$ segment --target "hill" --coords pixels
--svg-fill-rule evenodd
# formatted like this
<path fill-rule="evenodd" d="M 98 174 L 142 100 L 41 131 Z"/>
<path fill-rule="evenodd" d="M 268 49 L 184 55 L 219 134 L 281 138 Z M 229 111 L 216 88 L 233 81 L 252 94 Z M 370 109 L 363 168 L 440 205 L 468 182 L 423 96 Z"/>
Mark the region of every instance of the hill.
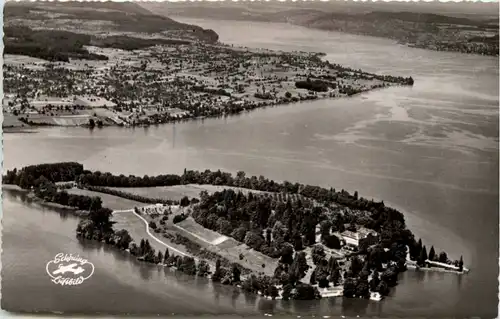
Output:
<path fill-rule="evenodd" d="M 199 18 L 289 23 L 310 28 L 379 37 L 390 38 L 402 44 L 439 51 L 452 51 L 497 56 L 498 52 L 498 41 L 496 41 L 498 33 L 498 3 L 458 3 L 449 4 L 436 2 L 426 3 L 379 3 L 375 4 L 367 2 L 336 2 L 264 3 L 214 3 L 142 3 L 143 7 L 168 16 L 181 16 Z"/>
<path fill-rule="evenodd" d="M 212 30 L 207 30 L 198 26 L 181 23 L 167 17 L 156 15 L 133 2 L 118 3 L 114 2 L 63 2 L 8 2 L 4 9 L 4 32 L 5 54 L 22 54 L 49 60 L 66 61 L 70 58 L 89 59 L 106 59 L 104 57 L 88 53 L 84 46 L 88 45 L 117 47 L 116 39 L 120 39 L 118 48 L 135 49 L 152 45 L 164 41 L 177 41 L 182 44 L 188 41 L 199 41 L 213 43 L 218 42 L 218 35 Z"/>

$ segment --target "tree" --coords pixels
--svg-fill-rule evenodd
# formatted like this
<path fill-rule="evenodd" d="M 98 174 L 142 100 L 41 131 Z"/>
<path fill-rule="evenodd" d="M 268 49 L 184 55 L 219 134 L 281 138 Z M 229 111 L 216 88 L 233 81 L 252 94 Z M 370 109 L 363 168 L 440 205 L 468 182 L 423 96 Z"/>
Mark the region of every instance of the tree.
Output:
<path fill-rule="evenodd" d="M 436 256 L 435 251 L 433 246 L 431 246 L 431 248 L 429 252 L 428 259 L 432 261 L 434 261 Z"/>
<path fill-rule="evenodd" d="M 306 256 L 305 252 L 297 252 L 294 259 L 289 271 L 290 276 L 295 280 L 299 280 L 305 277 L 307 270 L 308 272 L 309 266 L 307 263 Z"/>
<path fill-rule="evenodd" d="M 283 263 L 291 265 L 293 261 L 294 260 L 293 255 L 294 251 L 293 246 L 289 243 L 284 243 L 282 246 L 282 248 L 280 254 L 281 258 L 280 262 Z"/>
<path fill-rule="evenodd" d="M 269 246 L 271 246 L 271 238 L 272 230 L 269 228 L 267 228 L 266 231 L 266 244 Z"/>
<path fill-rule="evenodd" d="M 272 231 L 272 233 L 273 245 L 276 250 L 279 251 L 281 250 L 281 246 L 284 242 L 285 232 L 286 234 L 286 229 L 280 221 L 277 221 L 274 225 Z"/>
<path fill-rule="evenodd" d="M 212 276 L 212 281 L 217 282 L 219 282 L 222 278 L 224 274 L 223 270 L 221 267 L 221 260 L 219 259 L 217 259 L 216 263 L 216 267 L 213 275 Z"/>
<path fill-rule="evenodd" d="M 344 283 L 343 289 L 343 293 L 344 297 L 351 298 L 352 298 L 355 296 L 356 292 L 356 282 L 355 280 L 351 278 L 347 278 Z"/>
<path fill-rule="evenodd" d="M 116 244 L 119 248 L 124 249 L 128 249 L 130 244 L 132 241 L 132 239 L 130 235 L 127 230 L 123 229 L 118 231 L 114 234 L 119 238 L 116 240 Z"/>
<path fill-rule="evenodd" d="M 293 240 L 294 250 L 296 251 L 300 251 L 304 249 L 302 236 L 298 235 L 300 234 L 295 234 Z"/>
<path fill-rule="evenodd" d="M 330 237 L 331 222 L 328 220 L 323 220 L 320 224 L 320 229 L 321 239 L 324 243 L 329 235 Z"/>
<path fill-rule="evenodd" d="M 356 226 L 354 223 L 350 223 L 347 228 L 347 230 L 352 231 L 350 232 L 355 232 L 357 231 Z"/>
<path fill-rule="evenodd" d="M 145 240 L 143 239 L 141 239 L 139 249 L 140 247 L 139 254 L 141 255 L 145 254 Z"/>
<path fill-rule="evenodd" d="M 247 231 L 245 238 L 244 243 L 250 247 L 258 251 L 259 251 L 261 247 L 264 242 L 264 239 L 258 234 L 254 232 L 250 231 L 248 233 Z"/>
<path fill-rule="evenodd" d="M 379 275 L 377 271 L 374 271 L 374 272 L 371 279 L 369 283 L 371 291 L 377 291 L 377 288 L 380 283 L 380 279 Z"/>
<path fill-rule="evenodd" d="M 309 283 L 312 285 L 313 285 L 317 284 L 316 275 L 316 268 L 311 274 Z"/>
<path fill-rule="evenodd" d="M 279 296 L 279 291 L 275 285 L 270 285 L 268 289 L 268 294 L 272 299 L 273 300 L 277 297 Z"/>
<path fill-rule="evenodd" d="M 461 272 L 463 271 L 463 258 L 461 255 L 458 265 L 460 273 Z"/>
<path fill-rule="evenodd" d="M 295 288 L 296 288 L 295 294 L 291 297 L 295 300 L 309 300 L 320 299 L 321 297 L 318 290 L 314 287 L 308 284 L 300 283 L 298 283 Z"/>
<path fill-rule="evenodd" d="M 356 290 L 355 294 L 357 297 L 361 297 L 367 299 L 370 297 L 369 284 L 367 280 L 365 279 L 359 279 L 357 282 L 356 286 Z"/>
<path fill-rule="evenodd" d="M 175 224 L 183 221 L 188 217 L 182 213 L 179 215 L 175 215 L 173 219 L 173 223 Z"/>
<path fill-rule="evenodd" d="M 183 258 L 182 256 L 181 268 L 180 270 L 185 273 L 189 275 L 196 275 L 197 270 L 196 267 L 196 263 L 193 257 L 185 256 Z"/>
<path fill-rule="evenodd" d="M 226 219 L 222 217 L 220 217 L 217 222 L 217 228 L 218 232 L 224 235 L 230 235 L 232 228 L 231 223 Z"/>
<path fill-rule="evenodd" d="M 190 201 L 188 197 L 186 196 L 185 196 L 181 199 L 180 204 L 183 208 L 184 207 L 188 206 L 190 203 Z"/>
<path fill-rule="evenodd" d="M 311 252 L 312 256 L 313 263 L 316 265 L 323 259 L 326 257 L 326 254 L 322 245 L 318 244 L 317 244 L 315 245 L 314 245 Z"/>
<path fill-rule="evenodd" d="M 232 266 L 232 281 L 233 283 L 237 283 L 240 282 L 240 277 L 241 271 L 239 265 L 235 263 L 233 263 Z"/>
<path fill-rule="evenodd" d="M 351 259 L 351 263 L 350 270 L 353 274 L 354 277 L 356 277 L 360 272 L 363 268 L 363 264 L 360 259 L 356 256 L 353 256 Z"/>
<path fill-rule="evenodd" d="M 398 273 L 391 267 L 384 271 L 381 276 L 381 280 L 385 282 L 388 286 L 392 287 L 396 285 L 397 283 L 397 277 Z"/>
<path fill-rule="evenodd" d="M 420 254 L 419 258 L 418 263 L 420 266 L 424 266 L 425 264 L 425 262 L 428 258 L 425 245 L 423 247 Z"/>
<path fill-rule="evenodd" d="M 293 96 L 292 95 L 291 93 L 287 91 L 285 94 L 285 96 L 288 100 L 289 99 Z"/>
<path fill-rule="evenodd" d="M 164 261 L 163 261 L 166 265 L 167 263 L 168 258 L 169 260 L 170 254 L 168 248 L 166 248 L 164 255 Z"/>
<path fill-rule="evenodd" d="M 446 252 L 442 251 L 439 255 L 439 262 L 444 263 L 445 263 L 449 260 L 448 259 Z"/>
<path fill-rule="evenodd" d="M 283 286 L 283 291 L 282 296 L 285 301 L 290 299 L 292 290 L 293 290 L 293 285 L 289 283 L 288 283 Z"/>
<path fill-rule="evenodd" d="M 89 119 L 89 126 L 92 130 L 93 127 L 94 129 L 96 125 L 94 119 Z"/>
<path fill-rule="evenodd" d="M 245 240 L 245 236 L 247 232 L 247 229 L 244 227 L 239 227 L 232 231 L 231 235 L 230 236 L 237 240 L 237 241 L 242 242 Z"/>
<path fill-rule="evenodd" d="M 331 276 L 330 280 L 333 284 L 335 286 L 339 285 L 341 281 L 341 273 L 339 268 L 336 268 Z"/>
<path fill-rule="evenodd" d="M 321 288 L 326 288 L 330 285 L 328 280 L 329 276 L 329 271 L 327 266 L 327 262 L 324 258 L 317 266 L 315 270 L 315 278 L 318 282 L 318 286 Z"/>
<path fill-rule="evenodd" d="M 339 239 L 336 235 L 327 235 L 324 240 L 324 245 L 331 249 L 340 249 L 341 247 L 341 243 Z"/>
<path fill-rule="evenodd" d="M 157 260 L 156 264 L 157 263 L 162 263 L 164 259 L 164 257 L 161 251 L 158 251 Z"/>
<path fill-rule="evenodd" d="M 380 293 L 383 296 L 387 296 L 390 290 L 388 284 L 384 281 L 382 280 L 377 287 L 376 291 Z"/>

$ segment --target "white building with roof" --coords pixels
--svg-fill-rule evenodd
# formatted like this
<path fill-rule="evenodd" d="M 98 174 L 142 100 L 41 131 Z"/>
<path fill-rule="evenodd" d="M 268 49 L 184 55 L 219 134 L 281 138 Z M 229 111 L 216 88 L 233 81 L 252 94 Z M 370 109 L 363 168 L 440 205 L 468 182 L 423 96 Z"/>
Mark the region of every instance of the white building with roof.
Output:
<path fill-rule="evenodd" d="M 378 235 L 375 231 L 368 229 L 364 227 L 361 227 L 356 231 L 355 232 L 347 230 L 341 233 L 341 236 L 345 243 L 354 246 L 359 246 L 360 241 L 369 237 L 378 237 Z"/>

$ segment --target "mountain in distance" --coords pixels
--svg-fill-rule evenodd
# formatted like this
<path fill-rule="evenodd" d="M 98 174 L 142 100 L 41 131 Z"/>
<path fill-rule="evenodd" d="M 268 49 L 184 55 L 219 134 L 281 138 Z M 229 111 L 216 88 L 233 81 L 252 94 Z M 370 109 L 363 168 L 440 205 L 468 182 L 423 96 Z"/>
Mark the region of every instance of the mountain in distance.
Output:
<path fill-rule="evenodd" d="M 413 2 L 368 2 L 338 1 L 301 1 L 293 2 L 289 1 L 283 2 L 272 1 L 266 2 L 247 2 L 219 1 L 189 2 L 185 1 L 169 2 L 140 2 L 140 6 L 156 13 L 169 16 L 182 16 L 196 18 L 235 20 L 277 21 L 292 16 L 313 13 L 317 14 L 324 13 L 334 13 L 361 14 L 375 11 L 396 12 L 431 13 L 455 17 L 468 17 L 474 19 L 489 19 L 498 21 L 498 14 L 499 6 L 498 2 L 488 3 L 478 3 L 470 1 L 454 2 L 425 1 Z"/>
<path fill-rule="evenodd" d="M 196 41 L 201 41 L 215 44 L 218 40 L 218 34 L 212 30 L 207 30 L 195 25 L 185 24 L 164 16 L 157 15 L 133 2 L 6 2 L 4 9 L 4 53 L 26 55 L 52 61 L 67 61 L 71 58 L 82 59 L 106 59 L 106 57 L 89 53 L 84 46 L 110 47 L 128 50 L 139 49 L 161 43 L 176 43 L 181 44 Z"/>
<path fill-rule="evenodd" d="M 155 33 L 173 31 L 186 31 L 203 41 L 217 42 L 218 36 L 213 30 L 206 30 L 200 27 L 179 22 L 164 16 L 157 15 L 135 3 L 131 2 L 82 2 L 70 1 L 68 2 L 6 2 L 4 10 L 4 26 L 21 25 L 31 25 L 37 29 L 70 29 L 71 25 L 86 33 L 107 31 L 122 32 L 134 32 Z M 71 22 L 64 26 L 61 22 Z"/>
<path fill-rule="evenodd" d="M 158 3 L 152 2 L 140 3 L 142 7 L 160 14 L 172 17 L 177 16 L 206 19 L 270 22 L 287 23 L 317 29 L 388 38 L 407 45 L 439 51 L 451 51 L 489 55 L 498 55 L 498 3 L 482 3 L 464 2 L 460 3 L 422 2 L 375 2 L 332 1 L 330 2 L 167 2 Z"/>

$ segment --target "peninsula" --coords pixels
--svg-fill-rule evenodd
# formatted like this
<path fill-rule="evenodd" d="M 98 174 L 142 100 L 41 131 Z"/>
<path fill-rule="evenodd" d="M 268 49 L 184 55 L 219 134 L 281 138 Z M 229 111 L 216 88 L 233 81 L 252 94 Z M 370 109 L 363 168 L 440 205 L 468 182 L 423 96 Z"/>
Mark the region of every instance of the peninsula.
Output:
<path fill-rule="evenodd" d="M 353 69 L 326 61 L 323 53 L 307 52 L 286 52 L 234 47 L 220 43 L 215 32 L 177 22 L 173 20 L 143 12 L 131 3 L 127 4 L 138 10 L 131 13 L 130 8 L 111 5 L 115 13 L 84 10 L 76 5 L 67 7 L 38 4 L 6 5 L 4 76 L 4 129 L 34 126 L 78 126 L 89 127 L 150 125 L 196 118 L 228 116 L 268 106 L 325 98 L 340 98 L 375 89 L 398 85 L 413 85 L 414 81 L 411 77 L 379 75 Z M 134 23 L 134 18 L 145 22 L 145 26 L 132 30 L 125 22 Z M 69 16 L 80 20 L 78 24 L 63 24 Z"/>
<path fill-rule="evenodd" d="M 87 170 L 81 164 L 70 162 L 36 165 L 7 171 L 3 178 L 4 188 L 14 188 L 28 192 L 38 199 L 73 209 L 82 218 L 75 233 L 80 238 L 101 241 L 134 255 L 139 261 L 171 267 L 188 274 L 207 277 L 216 282 L 237 286 L 250 293 L 256 293 L 270 298 L 303 300 L 337 296 L 378 300 L 387 295 L 398 282 L 398 274 L 412 268 L 419 270 L 445 271 L 460 274 L 466 273 L 462 258 L 452 262 L 444 251 L 437 253 L 433 246 L 429 249 L 408 230 L 402 213 L 379 202 L 360 197 L 358 193 L 297 183 L 272 181 L 262 176 L 247 177 L 243 171 L 234 175 L 219 171 L 197 171 L 185 170 L 182 175 L 170 174 L 143 177 L 115 175 Z M 113 227 L 113 216 L 128 212 L 145 223 L 149 238 L 131 238 L 127 229 L 118 230 Z M 155 251 L 150 244 L 152 240 L 162 242 L 166 251 Z M 121 201 L 122 209 L 108 208 Z"/>

